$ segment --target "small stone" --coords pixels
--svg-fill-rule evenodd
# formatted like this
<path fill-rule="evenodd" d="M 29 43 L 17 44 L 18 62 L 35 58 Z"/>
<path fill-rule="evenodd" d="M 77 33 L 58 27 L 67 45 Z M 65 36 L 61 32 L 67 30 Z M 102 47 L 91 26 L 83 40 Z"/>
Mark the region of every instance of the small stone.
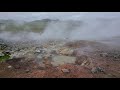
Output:
<path fill-rule="evenodd" d="M 90 63 L 86 60 L 82 62 L 84 63 L 81 64 L 81 66 L 84 66 Z"/>
<path fill-rule="evenodd" d="M 31 71 L 28 69 L 25 70 L 26 74 L 27 73 Z"/>
<path fill-rule="evenodd" d="M 62 69 L 62 72 L 64 73 L 68 73 L 71 72 L 67 69 Z"/>
<path fill-rule="evenodd" d="M 93 68 L 92 68 L 91 72 L 94 73 L 104 72 L 104 69 L 100 67 L 95 67 Z"/>
<path fill-rule="evenodd" d="M 97 71 L 95 67 L 93 68 L 92 68 L 91 72 L 93 73 L 97 73 Z"/>
<path fill-rule="evenodd" d="M 13 68 L 11 67 L 13 66 L 8 66 L 9 69 Z"/>
<path fill-rule="evenodd" d="M 38 50 L 35 50 L 36 53 L 40 53 L 42 51 Z"/>
<path fill-rule="evenodd" d="M 100 67 L 97 68 L 99 72 L 104 72 L 104 69 Z"/>

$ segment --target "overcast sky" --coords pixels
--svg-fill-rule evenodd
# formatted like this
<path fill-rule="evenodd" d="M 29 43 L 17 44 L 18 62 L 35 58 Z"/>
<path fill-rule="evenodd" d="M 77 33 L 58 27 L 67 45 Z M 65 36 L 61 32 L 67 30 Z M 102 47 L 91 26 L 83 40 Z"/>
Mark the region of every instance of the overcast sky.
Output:
<path fill-rule="evenodd" d="M 53 19 L 69 20 L 72 20 L 70 19 L 75 20 L 87 19 L 91 18 L 93 19 L 94 18 L 104 18 L 102 17 L 107 18 L 120 18 L 120 12 L 0 12 L 0 19 L 8 19 L 21 20 L 28 21 L 42 19 L 48 18 Z"/>

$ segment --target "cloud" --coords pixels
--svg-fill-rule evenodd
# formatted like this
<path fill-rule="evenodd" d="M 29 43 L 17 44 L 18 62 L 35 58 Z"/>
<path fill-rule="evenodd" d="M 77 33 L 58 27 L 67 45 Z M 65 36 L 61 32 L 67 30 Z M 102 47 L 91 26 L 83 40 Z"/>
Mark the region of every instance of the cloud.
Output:
<path fill-rule="evenodd" d="M 53 19 L 72 20 L 70 19 L 74 20 L 89 19 L 101 18 L 111 18 L 120 17 L 120 12 L 0 12 L 0 19 L 7 19 L 22 20 L 29 21 L 34 20 L 48 18 Z"/>

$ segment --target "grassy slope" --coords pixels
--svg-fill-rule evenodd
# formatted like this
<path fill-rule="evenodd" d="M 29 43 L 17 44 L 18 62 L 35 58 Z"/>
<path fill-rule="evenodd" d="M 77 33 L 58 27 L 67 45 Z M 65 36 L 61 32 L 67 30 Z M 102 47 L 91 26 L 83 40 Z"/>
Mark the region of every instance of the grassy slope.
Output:
<path fill-rule="evenodd" d="M 0 21 L 0 26 L 1 28 L 1 26 L 5 25 L 5 28 L 2 30 L 0 27 L 0 30 L 0 31 L 9 31 L 14 32 L 25 31 L 23 30 L 27 31 L 26 30 L 35 32 L 39 32 L 43 31 L 46 26 L 48 22 L 46 21 L 38 20 L 30 22 L 27 22 L 23 24 L 17 24 L 16 22 L 10 21 L 9 22 L 5 20 L 1 20 L 3 21 Z"/>

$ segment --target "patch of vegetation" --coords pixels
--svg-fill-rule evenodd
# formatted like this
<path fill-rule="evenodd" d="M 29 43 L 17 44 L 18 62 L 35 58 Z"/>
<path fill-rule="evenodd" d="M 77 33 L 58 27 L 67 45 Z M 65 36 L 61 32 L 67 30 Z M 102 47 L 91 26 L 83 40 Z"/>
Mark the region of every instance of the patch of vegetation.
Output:
<path fill-rule="evenodd" d="M 10 57 L 10 56 L 6 54 L 2 56 L 0 56 L 0 62 L 3 62 L 11 58 Z"/>

